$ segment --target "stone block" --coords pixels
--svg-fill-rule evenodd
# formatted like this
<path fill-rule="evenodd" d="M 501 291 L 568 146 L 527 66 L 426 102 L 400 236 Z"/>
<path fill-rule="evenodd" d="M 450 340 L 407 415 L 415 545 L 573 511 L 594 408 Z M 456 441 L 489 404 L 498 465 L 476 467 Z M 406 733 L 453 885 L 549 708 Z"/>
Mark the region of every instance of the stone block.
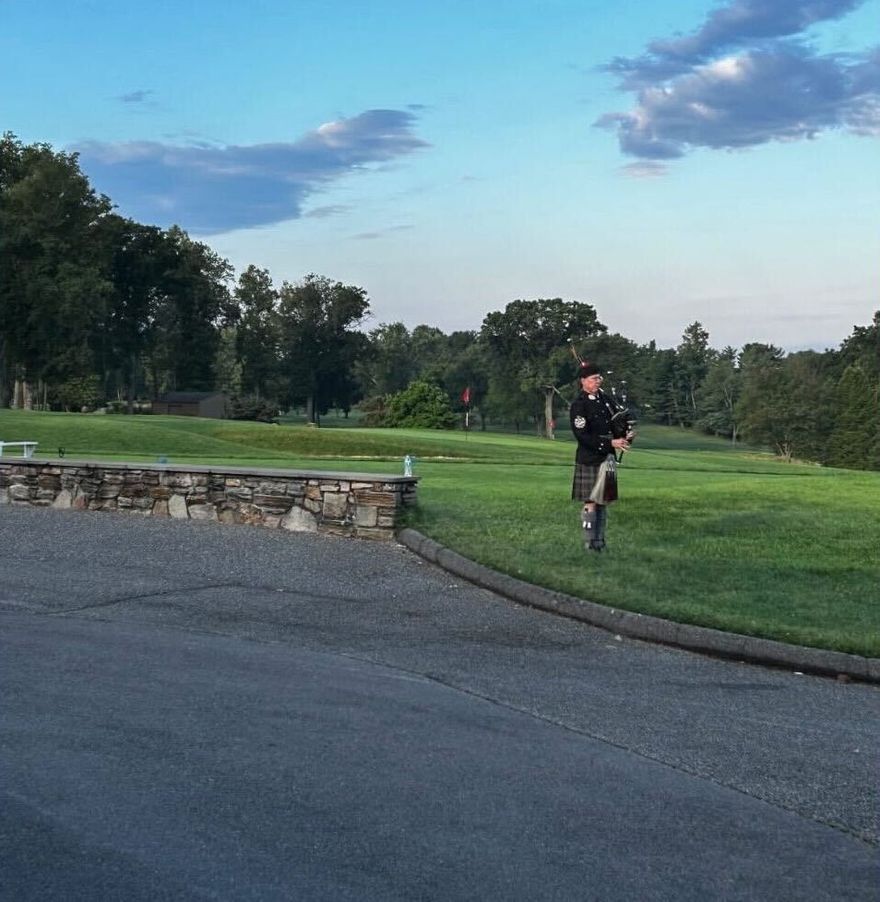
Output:
<path fill-rule="evenodd" d="M 256 494 L 272 496 L 278 495 L 284 495 L 286 492 L 286 483 L 279 481 L 260 481 L 257 486 Z"/>
<path fill-rule="evenodd" d="M 9 499 L 14 502 L 30 501 L 31 496 L 31 489 L 26 485 L 18 484 L 14 484 L 9 487 L 8 491 Z"/>
<path fill-rule="evenodd" d="M 164 498 L 157 499 L 153 506 L 152 515 L 156 517 L 169 517 L 169 505 L 168 500 Z"/>
<path fill-rule="evenodd" d="M 356 527 L 376 527 L 378 520 L 378 510 L 375 506 L 362 504 L 357 504 L 355 510 L 354 523 Z"/>
<path fill-rule="evenodd" d="M 156 485 L 150 489 L 150 496 L 155 499 L 168 501 L 167 500 L 172 494 L 170 489 L 166 486 Z"/>
<path fill-rule="evenodd" d="M 280 521 L 280 527 L 287 530 L 297 532 L 313 532 L 317 530 L 317 519 L 314 514 L 298 506 L 294 506 Z"/>
<path fill-rule="evenodd" d="M 394 508 L 398 505 L 398 496 L 396 492 L 384 492 L 361 490 L 355 491 L 355 499 L 357 503 L 369 504 L 379 507 L 385 506 Z"/>
<path fill-rule="evenodd" d="M 326 534 L 344 537 L 348 537 L 354 534 L 353 528 L 343 523 L 328 521 L 323 521 L 319 526 L 319 532 Z"/>
<path fill-rule="evenodd" d="M 195 520 L 218 520 L 217 510 L 213 505 L 207 504 L 190 504 L 188 507 L 189 517 Z"/>
<path fill-rule="evenodd" d="M 372 528 L 357 528 L 353 534 L 358 538 L 362 538 L 387 541 L 394 538 L 394 532 L 392 529 Z"/>
<path fill-rule="evenodd" d="M 285 513 L 291 508 L 291 497 L 284 495 L 271 495 L 255 494 L 253 498 L 253 504 L 266 513 L 280 515 Z"/>
<path fill-rule="evenodd" d="M 189 517 L 186 501 L 182 495 L 174 494 L 168 500 L 169 513 L 172 518 L 179 519 L 185 519 Z"/>
<path fill-rule="evenodd" d="M 325 519 L 336 520 L 342 520 L 345 518 L 348 504 L 347 495 L 336 492 L 326 492 L 323 497 L 323 501 L 322 514 Z"/>
<path fill-rule="evenodd" d="M 264 518 L 263 512 L 254 506 L 247 504 L 242 504 L 236 508 L 232 508 L 235 523 L 251 525 L 261 525 Z"/>

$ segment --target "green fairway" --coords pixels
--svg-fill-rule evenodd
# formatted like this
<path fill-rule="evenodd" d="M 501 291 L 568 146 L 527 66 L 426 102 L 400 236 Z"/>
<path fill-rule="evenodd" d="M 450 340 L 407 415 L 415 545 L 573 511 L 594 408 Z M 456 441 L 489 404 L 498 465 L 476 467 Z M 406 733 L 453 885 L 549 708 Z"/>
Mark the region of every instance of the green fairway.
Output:
<path fill-rule="evenodd" d="M 62 446 L 68 456 L 153 461 L 164 455 L 170 462 L 354 470 L 401 473 L 404 454 L 415 454 L 420 504 L 410 515 L 411 525 L 470 558 L 534 583 L 617 607 L 727 630 L 880 657 L 880 516 L 880 474 L 781 463 L 751 449 L 734 449 L 721 440 L 663 427 L 645 426 L 621 469 L 621 501 L 610 508 L 608 554 L 588 555 L 582 550 L 577 504 L 569 500 L 574 445 L 567 433 L 554 442 L 533 437 L 475 433 L 283 426 L 171 417 L 73 415 L 0 410 L 0 440 L 39 440 L 38 456 L 54 456 Z"/>

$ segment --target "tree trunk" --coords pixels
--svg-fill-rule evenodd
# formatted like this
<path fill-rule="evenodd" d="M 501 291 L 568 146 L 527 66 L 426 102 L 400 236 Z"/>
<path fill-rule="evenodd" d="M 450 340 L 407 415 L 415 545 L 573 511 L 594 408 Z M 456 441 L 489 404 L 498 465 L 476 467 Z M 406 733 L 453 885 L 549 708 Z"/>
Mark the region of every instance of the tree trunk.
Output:
<path fill-rule="evenodd" d="M 28 410 L 33 410 L 33 399 L 32 390 L 30 384 L 26 378 L 16 378 L 15 383 L 14 395 L 15 399 L 13 406 L 19 409 Z"/>
<path fill-rule="evenodd" d="M 134 414 L 134 406 L 135 384 L 137 368 L 137 356 L 133 351 L 130 358 L 130 369 L 126 394 L 126 408 L 129 415 Z"/>
<path fill-rule="evenodd" d="M 544 389 L 544 408 L 545 436 L 549 439 L 554 439 L 555 422 L 553 412 L 553 406 L 554 390 L 552 386 L 546 386 Z"/>
<path fill-rule="evenodd" d="M 317 398 L 316 393 L 312 392 L 306 399 L 306 422 L 313 425 L 319 425 L 319 419 L 317 411 Z"/>
<path fill-rule="evenodd" d="M 8 372 L 6 358 L 6 339 L 0 335 L 0 408 L 9 406 L 9 395 Z"/>

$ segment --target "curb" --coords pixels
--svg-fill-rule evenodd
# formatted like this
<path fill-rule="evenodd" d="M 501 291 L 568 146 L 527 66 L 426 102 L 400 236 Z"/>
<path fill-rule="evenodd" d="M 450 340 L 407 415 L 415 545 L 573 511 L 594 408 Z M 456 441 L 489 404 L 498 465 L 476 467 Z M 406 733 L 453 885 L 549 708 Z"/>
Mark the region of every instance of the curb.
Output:
<path fill-rule="evenodd" d="M 526 605 L 573 619 L 625 636 L 725 658 L 822 675 L 880 684 L 880 659 L 796 645 L 670 621 L 648 615 L 620 610 L 540 587 L 492 570 L 460 555 L 411 528 L 404 528 L 397 533 L 397 540 L 415 554 L 474 584 Z"/>

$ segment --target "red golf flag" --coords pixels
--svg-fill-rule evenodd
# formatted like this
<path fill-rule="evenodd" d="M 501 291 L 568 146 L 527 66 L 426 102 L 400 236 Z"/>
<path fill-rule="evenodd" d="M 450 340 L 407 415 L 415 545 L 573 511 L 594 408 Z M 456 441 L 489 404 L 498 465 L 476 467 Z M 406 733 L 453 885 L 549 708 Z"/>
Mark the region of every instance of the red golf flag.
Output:
<path fill-rule="evenodd" d="M 471 395 L 471 390 L 469 386 L 462 391 L 461 398 L 462 402 L 466 405 L 470 405 Z"/>

